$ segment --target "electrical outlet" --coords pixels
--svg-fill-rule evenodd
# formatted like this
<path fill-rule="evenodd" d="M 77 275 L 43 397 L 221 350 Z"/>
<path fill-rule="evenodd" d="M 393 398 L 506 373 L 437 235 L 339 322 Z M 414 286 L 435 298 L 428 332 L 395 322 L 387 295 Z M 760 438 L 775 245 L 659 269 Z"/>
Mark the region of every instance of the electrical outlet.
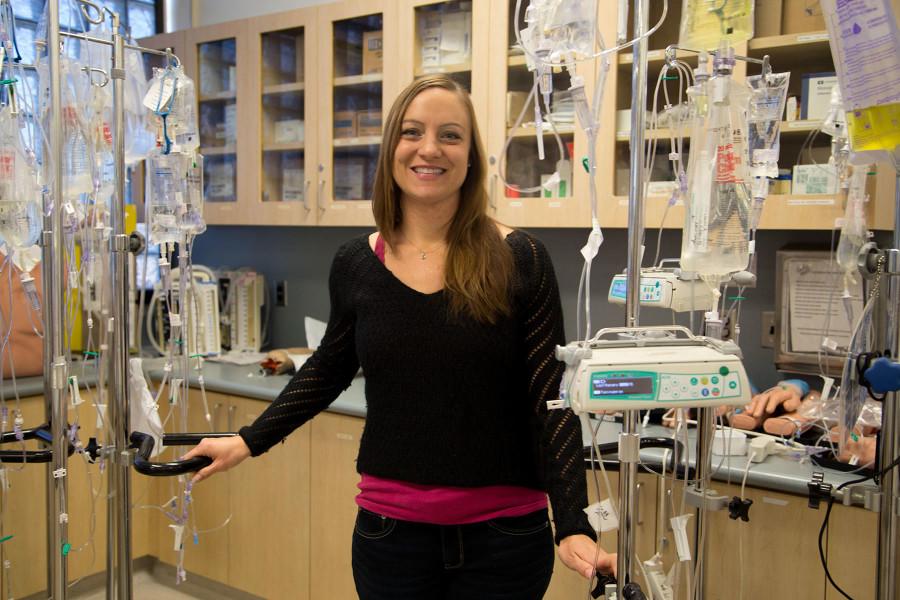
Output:
<path fill-rule="evenodd" d="M 275 305 L 279 307 L 286 307 L 288 303 L 287 292 L 287 280 L 281 280 L 276 282 L 275 297 Z"/>
<path fill-rule="evenodd" d="M 760 345 L 764 348 L 775 348 L 775 311 L 763 311 L 761 314 L 761 326 Z"/>

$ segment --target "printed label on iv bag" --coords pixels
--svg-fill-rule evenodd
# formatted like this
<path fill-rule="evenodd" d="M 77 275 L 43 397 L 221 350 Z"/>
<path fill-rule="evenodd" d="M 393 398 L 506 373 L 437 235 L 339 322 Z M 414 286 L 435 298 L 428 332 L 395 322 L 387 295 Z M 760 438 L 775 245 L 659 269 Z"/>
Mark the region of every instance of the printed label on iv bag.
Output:
<path fill-rule="evenodd" d="M 171 99 L 175 89 L 176 77 L 164 77 L 155 78 L 151 83 L 148 90 L 143 99 L 143 105 L 150 110 L 155 112 L 166 107 Z"/>

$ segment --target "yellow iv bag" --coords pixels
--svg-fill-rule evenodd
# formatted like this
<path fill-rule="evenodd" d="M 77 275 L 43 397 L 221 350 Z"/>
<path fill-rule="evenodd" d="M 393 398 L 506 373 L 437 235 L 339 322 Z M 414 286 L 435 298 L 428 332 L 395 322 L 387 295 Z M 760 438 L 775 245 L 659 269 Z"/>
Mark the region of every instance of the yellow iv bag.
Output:
<path fill-rule="evenodd" d="M 715 49 L 723 39 L 731 45 L 753 38 L 754 22 L 754 0 L 683 0 L 679 39 L 679 45 L 688 48 L 700 50 Z"/>

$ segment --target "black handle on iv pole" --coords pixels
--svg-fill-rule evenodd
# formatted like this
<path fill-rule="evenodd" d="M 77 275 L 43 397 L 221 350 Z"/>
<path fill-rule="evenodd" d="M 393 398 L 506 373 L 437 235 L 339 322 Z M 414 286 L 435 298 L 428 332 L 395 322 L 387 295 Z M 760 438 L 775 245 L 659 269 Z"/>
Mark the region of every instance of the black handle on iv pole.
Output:
<path fill-rule="evenodd" d="M 154 462 L 149 459 L 154 448 L 155 440 L 151 435 L 137 431 L 133 431 L 130 436 L 131 447 L 135 449 L 134 466 L 139 473 L 150 476 L 173 476 L 200 470 L 211 464 L 212 460 L 208 457 L 200 456 L 185 460 L 161 462 Z M 187 433 L 165 434 L 162 439 L 162 446 L 195 445 L 205 438 L 235 437 L 236 433 L 224 432 L 218 433 Z"/>
<path fill-rule="evenodd" d="M 41 450 L 0 450 L 0 463 L 47 463 L 52 461 L 53 454 L 52 449 L 43 449 Z M 44 424 L 38 427 L 21 430 L 21 437 L 17 437 L 14 431 L 3 432 L 0 436 L 0 444 L 12 443 L 34 439 L 46 444 L 52 444 L 52 437 L 50 424 Z M 69 457 L 76 451 L 70 440 L 67 453 Z"/>

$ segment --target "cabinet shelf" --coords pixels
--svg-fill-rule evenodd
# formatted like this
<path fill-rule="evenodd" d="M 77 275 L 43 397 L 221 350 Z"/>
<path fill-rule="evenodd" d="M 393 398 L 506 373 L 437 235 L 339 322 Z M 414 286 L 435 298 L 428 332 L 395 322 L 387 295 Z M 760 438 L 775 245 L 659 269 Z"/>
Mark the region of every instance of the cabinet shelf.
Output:
<path fill-rule="evenodd" d="M 272 95 L 296 92 L 304 91 L 305 86 L 304 82 L 293 82 L 291 83 L 263 86 L 262 95 Z"/>
<path fill-rule="evenodd" d="M 289 151 L 304 150 L 304 142 L 272 142 L 263 144 L 263 152 Z"/>
<path fill-rule="evenodd" d="M 376 145 L 380 145 L 382 138 L 381 136 L 366 136 L 362 137 L 336 138 L 332 141 L 335 148 L 362 147 Z"/>
<path fill-rule="evenodd" d="M 656 50 L 651 50 L 647 52 L 647 57 L 648 63 L 663 62 L 665 58 L 665 49 L 660 49 Z M 617 61 L 619 65 L 632 65 L 634 60 L 632 53 L 623 53 L 618 55 Z"/>
<path fill-rule="evenodd" d="M 822 120 L 797 120 L 793 121 L 782 121 L 781 126 L 781 134 L 806 134 L 820 128 L 822 124 Z M 652 133 L 648 130 L 645 135 L 644 139 L 667 139 L 672 136 L 672 131 L 667 128 L 662 129 L 658 129 Z M 616 131 L 616 142 L 626 142 L 630 141 L 630 132 L 624 131 Z M 686 138 L 690 135 L 690 127 L 685 127 L 681 135 Z"/>
<path fill-rule="evenodd" d="M 520 127 L 514 130 L 510 129 L 507 130 L 507 135 L 510 135 L 515 138 L 528 137 L 536 137 L 536 132 L 533 126 L 531 127 Z M 571 125 L 564 126 L 557 126 L 556 131 L 561 135 L 572 135 L 575 131 L 575 127 Z M 554 131 L 550 128 L 544 128 L 543 133 L 544 136 L 552 136 Z"/>
<path fill-rule="evenodd" d="M 827 31 L 819 31 L 755 38 L 748 41 L 748 56 L 759 58 L 766 54 L 771 54 L 774 50 L 777 54 L 776 61 L 786 61 L 795 62 L 799 60 L 808 60 L 811 54 L 815 55 L 824 54 L 830 58 L 830 49 Z M 778 71 L 778 62 L 774 62 L 773 67 Z"/>
<path fill-rule="evenodd" d="M 237 96 L 237 92 L 234 90 L 224 90 L 224 91 L 200 95 L 198 101 L 201 102 L 235 100 Z"/>
<path fill-rule="evenodd" d="M 416 68 L 415 77 L 420 77 L 432 74 L 443 74 L 462 73 L 471 71 L 472 67 L 471 63 L 458 63 L 460 64 L 447 65 L 443 65 L 426 69 L 420 67 Z"/>
<path fill-rule="evenodd" d="M 379 83 L 383 81 L 383 73 L 372 73 L 370 74 L 338 77 L 334 78 L 333 83 L 334 87 L 341 87 L 363 85 L 374 83 Z"/>
<path fill-rule="evenodd" d="M 232 155 L 236 154 L 236 147 L 232 145 L 226 146 L 200 147 L 200 153 L 205 156 L 209 156 Z"/>
<path fill-rule="evenodd" d="M 510 55 L 507 62 L 510 67 L 526 66 L 527 63 L 525 54 L 517 54 L 515 55 Z"/>

